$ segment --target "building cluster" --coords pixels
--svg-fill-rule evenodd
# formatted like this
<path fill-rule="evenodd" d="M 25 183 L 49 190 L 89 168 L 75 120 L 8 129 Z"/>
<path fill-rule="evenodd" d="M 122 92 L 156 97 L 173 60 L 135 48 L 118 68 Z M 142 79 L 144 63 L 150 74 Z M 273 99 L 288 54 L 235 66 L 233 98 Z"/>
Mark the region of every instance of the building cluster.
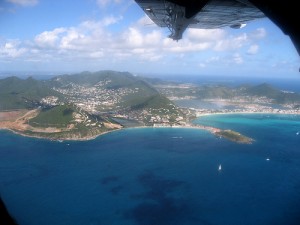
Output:
<path fill-rule="evenodd" d="M 121 118 L 143 122 L 146 125 L 158 124 L 171 125 L 171 124 L 184 125 L 185 123 L 185 118 L 181 115 L 179 113 L 171 112 L 167 109 L 162 108 L 158 109 L 154 109 L 151 108 L 147 109 L 130 111 L 132 110 L 126 110 L 120 111 L 114 115 L 114 117 Z"/>
<path fill-rule="evenodd" d="M 112 81 L 108 79 L 100 82 L 92 86 L 87 86 L 71 83 L 66 86 L 54 89 L 61 93 L 67 98 L 68 102 L 72 103 L 81 109 L 91 114 L 103 116 L 106 118 L 116 118 L 128 120 L 137 121 L 144 125 L 165 126 L 188 126 L 189 122 L 193 119 L 204 114 L 223 113 L 270 113 L 293 114 L 300 114 L 300 107 L 295 104 L 278 105 L 272 104 L 273 99 L 259 96 L 235 96 L 231 98 L 216 98 L 204 99 L 200 100 L 214 103 L 221 106 L 215 109 L 200 108 L 196 109 L 189 107 L 183 108 L 179 108 L 172 103 L 170 105 L 159 108 L 144 107 L 140 109 L 133 110 L 129 107 L 125 107 L 122 102 L 126 96 L 134 94 L 139 95 L 139 88 L 129 88 L 125 87 L 115 88 L 107 88 Z M 184 100 L 195 99 L 192 92 L 185 95 L 181 92 L 181 94 L 176 96 L 172 90 L 179 86 L 163 86 L 164 92 L 174 99 L 179 99 Z M 50 96 L 41 100 L 42 102 L 49 105 L 54 105 L 58 104 L 58 98 Z M 86 122 L 88 118 L 78 114 L 75 119 L 79 122 L 82 121 Z M 179 87 L 181 91 L 190 89 L 191 85 L 184 85 Z M 92 124 L 88 123 L 90 125 L 101 126 L 101 123 Z"/>
<path fill-rule="evenodd" d="M 218 102 L 222 103 L 223 102 L 226 104 L 230 103 L 235 104 L 273 104 L 271 103 L 275 100 L 273 99 L 271 99 L 264 96 L 251 96 L 243 95 L 241 96 L 236 96 L 229 98 L 211 98 L 205 99 L 205 101 Z"/>
<path fill-rule="evenodd" d="M 290 104 L 288 109 L 288 107 L 276 108 L 271 106 L 255 104 L 246 104 L 242 106 L 230 109 L 225 108 L 221 109 L 195 109 L 196 115 L 196 116 L 200 116 L 205 114 L 224 113 L 267 113 L 286 114 L 300 114 L 300 108 L 291 107 L 291 105 Z"/>
<path fill-rule="evenodd" d="M 139 121 L 146 125 L 153 124 L 181 124 L 185 123 L 183 115 L 180 114 L 178 108 L 173 104 L 168 105 L 168 107 L 156 108 L 147 107 L 140 110 L 132 110 L 129 108 L 122 105 L 123 100 L 127 95 L 138 94 L 139 88 L 134 87 L 132 88 L 105 88 L 112 81 L 110 80 L 99 81 L 96 85 L 90 86 L 86 86 L 73 83 L 69 83 L 67 86 L 53 89 L 63 94 L 67 99 L 67 101 L 92 114 L 98 114 L 107 117 L 123 118 L 123 119 Z M 78 116 L 77 120 L 83 120 Z"/>
<path fill-rule="evenodd" d="M 58 97 L 54 96 L 49 96 L 42 98 L 40 102 L 41 104 L 49 106 L 54 106 L 59 105 L 59 101 Z"/>
<path fill-rule="evenodd" d="M 125 88 L 110 89 L 104 88 L 107 84 L 111 82 L 111 80 L 107 80 L 103 81 L 99 81 L 96 85 L 90 86 L 79 85 L 74 83 L 69 83 L 67 86 L 59 88 L 53 88 L 67 97 L 68 102 L 72 103 L 77 106 L 91 113 L 95 113 L 101 111 L 109 111 L 115 109 L 121 101 L 122 98 L 127 95 L 132 94 L 139 91 L 135 89 Z"/>

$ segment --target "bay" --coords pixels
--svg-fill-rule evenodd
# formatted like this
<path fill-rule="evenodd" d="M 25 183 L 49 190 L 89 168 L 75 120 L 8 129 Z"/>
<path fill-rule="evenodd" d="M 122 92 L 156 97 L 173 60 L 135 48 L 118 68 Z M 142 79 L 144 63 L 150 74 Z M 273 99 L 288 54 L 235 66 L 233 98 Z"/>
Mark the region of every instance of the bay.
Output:
<path fill-rule="evenodd" d="M 217 115 L 198 118 L 195 123 L 235 130 L 254 139 L 254 143 L 250 145 L 238 144 L 222 138 L 217 138 L 204 130 L 179 128 L 133 128 L 110 133 L 89 141 L 73 141 L 55 142 L 47 140 L 23 137 L 7 131 L 0 131 L 0 194 L 9 211 L 20 225 L 87 224 L 157 225 L 196 224 L 296 224 L 300 219 L 300 134 L 300 117 L 288 115 L 250 114 L 233 114 L 229 115 Z M 217 170 L 221 163 L 222 171 Z"/>

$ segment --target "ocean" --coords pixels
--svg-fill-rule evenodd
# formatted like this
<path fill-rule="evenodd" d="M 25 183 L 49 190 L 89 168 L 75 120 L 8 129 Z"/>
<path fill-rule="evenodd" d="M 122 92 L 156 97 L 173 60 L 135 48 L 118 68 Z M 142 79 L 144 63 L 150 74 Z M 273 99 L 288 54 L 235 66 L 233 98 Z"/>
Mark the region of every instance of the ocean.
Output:
<path fill-rule="evenodd" d="M 193 122 L 222 128 L 235 130 L 256 140 L 253 144 L 238 144 L 222 138 L 218 138 L 204 130 L 180 128 L 131 128 L 110 133 L 89 141 L 71 141 L 57 142 L 20 136 L 7 131 L 0 131 L 0 194 L 11 214 L 20 225 L 156 225 L 254 225 L 283 225 L 297 225 L 300 220 L 300 136 L 300 116 L 288 115 L 253 114 L 208 115 L 197 119 Z M 222 164 L 222 171 L 217 169 Z"/>

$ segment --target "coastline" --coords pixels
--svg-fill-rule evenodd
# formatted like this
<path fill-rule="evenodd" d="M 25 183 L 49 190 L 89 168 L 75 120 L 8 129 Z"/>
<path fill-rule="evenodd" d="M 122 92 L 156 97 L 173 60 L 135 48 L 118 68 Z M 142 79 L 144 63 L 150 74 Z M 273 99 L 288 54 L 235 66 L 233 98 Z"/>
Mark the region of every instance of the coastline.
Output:
<path fill-rule="evenodd" d="M 127 128 L 121 128 L 113 130 L 107 131 L 104 132 L 96 135 L 83 137 L 81 138 L 52 138 L 44 137 L 36 135 L 32 135 L 26 134 L 22 132 L 15 130 L 14 130 L 10 128 L 6 128 L 0 127 L 0 131 L 2 130 L 6 130 L 18 135 L 20 135 L 26 137 L 32 138 L 43 139 L 53 141 L 59 141 L 57 142 L 65 141 L 86 141 L 93 140 L 100 136 L 113 132 L 125 129 Z"/>
<path fill-rule="evenodd" d="M 173 128 L 196 129 L 205 130 L 216 136 L 220 136 L 220 132 L 225 131 L 216 127 L 205 126 L 200 124 L 196 124 L 190 123 L 189 124 L 183 125 L 169 125 L 161 124 L 154 126 L 140 126 L 124 128 L 124 127 L 112 130 L 110 130 L 94 135 L 84 137 L 70 138 L 50 138 L 37 135 L 30 135 L 23 132 L 19 130 L 15 130 L 11 128 L 7 127 L 1 127 L 0 125 L 0 130 L 7 130 L 12 132 L 15 134 L 20 135 L 26 137 L 42 139 L 46 139 L 46 140 L 62 142 L 63 141 L 86 141 L 93 140 L 100 136 L 117 131 L 128 129 L 132 129 L 153 128 Z M 198 114 L 197 117 L 198 118 L 206 116 L 219 115 L 241 114 L 264 114 L 285 115 L 296 115 L 300 116 L 300 113 L 290 113 L 268 112 L 256 112 L 246 111 L 248 112 L 242 111 L 244 112 L 226 112 L 206 113 Z M 255 141 L 250 138 L 248 139 L 253 141 Z"/>
<path fill-rule="evenodd" d="M 19 131 L 8 128 L 0 128 L 0 130 L 7 130 L 14 133 L 15 134 L 20 135 L 25 137 L 43 139 L 47 140 L 60 142 L 67 141 L 86 141 L 93 140 L 103 135 L 117 131 L 129 129 L 136 129 L 153 128 L 151 129 L 160 128 L 158 129 L 165 128 L 171 128 L 190 129 L 194 129 L 205 130 L 209 132 L 214 135 L 219 136 L 218 133 L 222 131 L 221 129 L 213 127 L 195 124 L 190 124 L 188 125 L 182 126 L 177 125 L 173 126 L 172 125 L 154 126 L 138 126 L 134 127 L 122 128 L 106 131 L 102 133 L 96 135 L 83 137 L 81 138 L 50 138 L 37 135 L 29 135 Z"/>
<path fill-rule="evenodd" d="M 212 113 L 214 112 L 210 113 L 201 113 L 197 114 L 197 118 L 200 117 L 206 116 L 219 115 L 225 115 L 229 114 L 227 115 L 234 114 L 264 114 L 281 115 L 296 115 L 300 116 L 300 112 L 296 113 L 279 112 L 269 112 L 263 111 L 259 112 L 247 111 L 243 111 L 239 112 L 220 112 Z"/>

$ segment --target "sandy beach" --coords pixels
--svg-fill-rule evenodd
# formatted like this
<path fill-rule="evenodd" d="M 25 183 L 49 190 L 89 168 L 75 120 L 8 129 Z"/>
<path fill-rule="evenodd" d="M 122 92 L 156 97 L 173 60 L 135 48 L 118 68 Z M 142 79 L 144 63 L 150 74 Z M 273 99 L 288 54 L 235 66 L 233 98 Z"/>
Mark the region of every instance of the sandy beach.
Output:
<path fill-rule="evenodd" d="M 294 113 L 296 112 L 276 112 L 262 111 L 258 112 L 248 111 L 242 111 L 238 112 L 217 112 L 213 113 L 215 112 L 209 113 L 201 113 L 197 114 L 197 117 L 209 116 L 214 115 L 220 115 L 237 114 L 272 114 L 277 115 L 275 114 L 280 115 L 300 115 L 300 112 Z"/>
<path fill-rule="evenodd" d="M 86 141 L 94 139 L 98 137 L 112 132 L 117 131 L 124 129 L 149 128 L 177 128 L 198 129 L 205 130 L 215 135 L 223 130 L 213 127 L 195 124 L 178 125 L 160 124 L 156 124 L 152 126 L 140 126 L 127 128 L 121 127 L 115 127 L 110 130 L 94 135 L 82 137 L 77 136 L 70 138 L 66 137 L 58 138 L 49 138 L 39 135 L 39 133 L 47 133 L 51 134 L 63 131 L 60 129 L 55 129 L 50 127 L 41 129 L 30 126 L 26 122 L 30 119 L 34 117 L 38 114 L 38 108 L 33 110 L 18 110 L 14 111 L 0 112 L 0 129 L 9 130 L 19 135 L 36 138 L 49 139 L 55 141 L 67 141 L 65 140 L 74 141 Z M 279 113 L 280 112 L 269 112 L 263 111 L 259 112 L 247 111 L 235 112 L 231 111 L 229 112 L 221 112 L 201 113 L 197 114 L 197 117 L 201 117 L 215 115 L 240 114 L 273 114 L 296 115 L 300 115 L 300 113 L 292 113 L 283 111 Z M 27 131 L 32 131 L 32 134 L 24 133 Z"/>

